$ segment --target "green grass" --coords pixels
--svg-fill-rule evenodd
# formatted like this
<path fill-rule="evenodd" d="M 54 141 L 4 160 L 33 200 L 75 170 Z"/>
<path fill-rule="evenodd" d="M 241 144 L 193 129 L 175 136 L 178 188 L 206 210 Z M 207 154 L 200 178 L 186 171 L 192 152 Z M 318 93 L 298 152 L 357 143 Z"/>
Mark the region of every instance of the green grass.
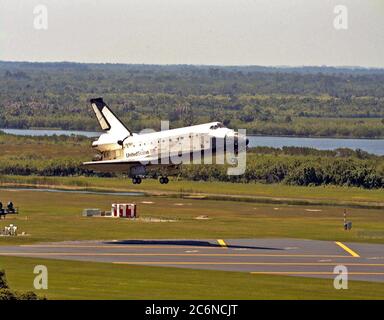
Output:
<path fill-rule="evenodd" d="M 0 162 L 9 159 L 18 159 L 22 158 L 31 159 L 60 159 L 66 156 L 70 155 L 72 159 L 75 159 L 80 161 L 89 159 L 94 153 L 91 147 L 90 140 L 82 137 L 47 137 L 49 136 L 37 137 L 19 136 L 11 135 L 0 135 L 0 147 L 1 145 Z"/>
<path fill-rule="evenodd" d="M 0 185 L 15 185 L 22 184 L 77 188 L 114 191 L 124 191 L 141 190 L 156 193 L 200 193 L 225 195 L 246 196 L 265 198 L 282 199 L 311 200 L 332 204 L 346 203 L 351 205 L 356 204 L 377 204 L 384 205 L 384 193 L 382 189 L 369 190 L 360 188 L 329 186 L 308 187 L 292 186 L 280 184 L 270 184 L 252 183 L 246 184 L 238 183 L 216 182 L 178 181 L 173 180 L 167 185 L 160 185 L 158 181 L 150 179 L 144 181 L 139 185 L 133 185 L 129 179 L 123 178 L 74 177 L 49 177 L 27 176 L 0 176 Z"/>
<path fill-rule="evenodd" d="M 342 227 L 343 219 L 343 208 L 328 206 L 319 207 L 313 206 L 303 206 L 256 204 L 247 202 L 202 200 L 156 197 L 132 197 L 113 195 L 58 193 L 0 189 L 0 198 L 4 201 L 11 199 L 20 208 L 21 214 L 14 216 L 7 216 L 7 220 L 0 220 L 0 229 L 11 223 L 17 224 L 20 232 L 25 231 L 29 236 L 12 238 L 0 237 L 0 245 L 52 241 L 101 239 L 177 239 L 260 238 L 299 238 L 338 241 L 384 243 L 384 210 L 349 208 L 348 217 L 353 223 L 353 229 L 349 232 L 345 232 Z M 137 202 L 139 216 L 171 219 L 175 222 L 149 222 L 140 220 L 132 221 L 121 219 L 81 217 L 81 213 L 84 208 L 98 208 L 109 211 L 112 202 Z M 197 220 L 196 216 L 207 215 L 210 220 Z M 320 211 L 307 211 L 315 209 Z"/>
<path fill-rule="evenodd" d="M 10 287 L 16 290 L 33 290 L 34 266 L 40 264 L 47 266 L 48 270 L 48 290 L 40 290 L 35 292 L 50 299 L 210 299 L 353 299 L 384 299 L 384 284 L 380 283 L 353 281 L 349 281 L 349 290 L 334 290 L 332 279 L 318 279 L 281 276 L 254 275 L 247 273 L 154 267 L 115 265 L 104 263 L 65 261 L 26 258 L 0 257 L 0 268 L 5 268 Z"/>
<path fill-rule="evenodd" d="M 131 197 L 114 195 L 58 193 L 0 189 L 0 198 L 4 202 L 12 199 L 22 212 L 17 216 L 10 216 L 0 222 L 0 229 L 11 223 L 18 225 L 20 232 L 24 231 L 30 235 L 23 237 L 0 237 L 0 245 L 22 244 L 51 241 L 99 239 L 200 239 L 207 238 L 214 239 L 280 237 L 329 240 L 334 241 L 384 243 L 384 210 L 353 208 L 348 209 L 348 216 L 353 222 L 353 228 L 349 233 L 342 230 L 343 208 L 328 206 L 297 206 L 277 204 L 258 204 L 246 202 L 185 199 L 166 197 Z M 33 267 L 38 264 L 47 265 L 49 274 L 49 290 L 36 292 L 50 299 L 273 299 L 384 299 L 384 284 L 355 281 L 350 281 L 348 290 L 334 290 L 333 280 L 265 275 L 252 275 L 248 273 L 140 266 L 116 265 L 104 263 L 68 261 L 0 256 L 0 267 L 5 269 L 12 288 L 21 291 L 33 290 Z M 175 222 L 160 222 L 130 221 L 121 219 L 81 217 L 81 211 L 86 207 L 95 207 L 108 210 L 112 202 L 137 202 L 140 217 L 153 217 L 171 219 Z M 100 182 L 100 188 L 107 188 L 101 181 L 111 182 L 115 179 L 90 179 Z M 207 215 L 211 220 L 195 220 L 199 215 Z M 315 209 L 321 211 L 307 211 Z"/>

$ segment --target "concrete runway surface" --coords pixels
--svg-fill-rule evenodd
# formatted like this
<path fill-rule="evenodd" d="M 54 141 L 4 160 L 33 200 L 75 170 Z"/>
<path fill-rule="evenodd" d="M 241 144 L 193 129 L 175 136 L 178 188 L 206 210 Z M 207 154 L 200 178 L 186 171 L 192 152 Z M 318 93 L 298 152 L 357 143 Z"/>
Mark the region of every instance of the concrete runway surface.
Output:
<path fill-rule="evenodd" d="M 325 241 L 290 239 L 212 239 L 210 240 L 121 240 L 99 241 L 77 241 L 15 246 L 0 246 L 0 255 L 86 261 L 103 262 L 125 265 L 144 265 L 246 272 L 254 274 L 273 274 L 294 276 L 315 277 L 335 279 L 334 266 L 341 265 L 347 267 L 349 280 L 359 280 L 379 282 L 384 282 L 384 245 L 376 244 L 348 243 Z"/>

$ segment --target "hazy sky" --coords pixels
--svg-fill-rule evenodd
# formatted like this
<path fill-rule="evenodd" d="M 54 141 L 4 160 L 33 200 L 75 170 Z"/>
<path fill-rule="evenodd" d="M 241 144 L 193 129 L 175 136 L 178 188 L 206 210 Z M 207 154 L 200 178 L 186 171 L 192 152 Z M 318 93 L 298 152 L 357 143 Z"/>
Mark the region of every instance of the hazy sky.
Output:
<path fill-rule="evenodd" d="M 0 0 L 0 60 L 25 61 L 59 61 L 168 64 L 260 65 L 331 65 L 384 67 L 384 0 L 37 0 Z M 48 10 L 48 30 L 38 30 L 34 29 L 34 7 L 39 4 L 45 4 Z M 336 30 L 334 26 L 334 7 L 341 4 L 348 8 L 348 30 Z"/>

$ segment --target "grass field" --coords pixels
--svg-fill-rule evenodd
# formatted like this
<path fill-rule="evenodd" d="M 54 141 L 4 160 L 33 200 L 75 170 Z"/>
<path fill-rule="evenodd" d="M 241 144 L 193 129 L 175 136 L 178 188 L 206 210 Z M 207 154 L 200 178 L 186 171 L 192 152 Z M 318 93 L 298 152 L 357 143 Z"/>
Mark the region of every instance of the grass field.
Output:
<path fill-rule="evenodd" d="M 7 275 L 11 288 L 22 291 L 33 290 L 34 266 L 41 264 L 48 267 L 48 290 L 34 291 L 37 293 L 50 299 L 352 299 L 384 299 L 384 284 L 355 281 L 349 281 L 349 290 L 334 290 L 333 285 L 333 280 L 325 279 L 298 278 L 283 276 L 251 275 L 247 273 L 183 269 L 156 267 L 132 266 L 122 266 L 103 263 L 79 262 L 7 257 L 0 257 L 0 267 L 6 269 Z"/>
<path fill-rule="evenodd" d="M 329 186 L 308 187 L 292 186 L 280 184 L 269 184 L 253 183 L 245 184 L 237 183 L 215 182 L 177 181 L 173 180 L 167 185 L 161 185 L 158 181 L 150 179 L 144 180 L 142 184 L 138 185 L 133 185 L 129 179 L 123 178 L 72 177 L 50 177 L 28 176 L 0 176 L 0 186 L 18 185 L 39 186 L 90 190 L 121 191 L 140 191 L 149 192 L 153 194 L 161 194 L 172 193 L 178 195 L 189 193 L 201 193 L 211 195 L 231 195 L 241 197 L 246 197 L 259 198 L 260 202 L 269 199 L 274 199 L 278 202 L 300 200 L 303 202 L 317 202 L 320 204 L 333 205 L 379 205 L 384 207 L 384 192 L 380 189 L 369 190 L 360 188 Z"/>
<path fill-rule="evenodd" d="M 84 161 L 92 157 L 93 153 L 89 140 L 81 137 L 47 137 L 49 136 L 37 137 L 19 136 L 11 135 L 0 135 L 0 144 L 1 146 L 0 161 L 10 159 L 18 159 L 22 158 L 31 159 L 60 159 L 69 155 L 73 160 Z"/>
<path fill-rule="evenodd" d="M 281 237 L 361 242 L 384 243 L 384 210 L 353 208 L 348 209 L 348 217 L 353 223 L 353 229 L 349 232 L 343 231 L 343 208 L 328 206 L 299 206 L 268 204 L 256 204 L 247 202 L 202 200 L 158 197 L 140 197 L 94 194 L 59 193 L 0 189 L 0 198 L 7 202 L 10 198 L 20 209 L 20 214 L 0 221 L 0 229 L 11 223 L 18 225 L 20 233 L 23 231 L 30 235 L 14 238 L 0 237 L 0 244 L 20 244 L 48 241 L 99 239 L 154 239 L 158 238 L 189 239 L 246 238 Z M 140 217 L 164 218 L 173 221 L 166 222 L 130 221 L 117 219 L 81 217 L 81 213 L 84 208 L 98 208 L 109 211 L 112 202 L 137 202 Z M 202 215 L 208 216 L 209 220 L 199 220 L 195 218 Z"/>
<path fill-rule="evenodd" d="M 213 239 L 282 237 L 354 242 L 384 243 L 384 211 L 379 209 L 348 208 L 348 217 L 353 223 L 353 229 L 349 232 L 343 231 L 343 208 L 339 206 L 326 206 L 269 204 L 235 201 L 222 201 L 180 198 L 167 196 L 129 196 L 46 192 L 0 189 L 0 198 L 4 203 L 10 199 L 21 209 L 18 216 L 7 216 L 6 220 L 0 220 L 0 229 L 12 222 L 18 226 L 20 232 L 26 232 L 28 236 L 10 237 L 0 237 L 0 245 L 22 244 L 51 241 L 105 239 Z M 350 281 L 348 290 L 334 290 L 333 280 L 264 275 L 254 275 L 247 273 L 156 267 L 117 265 L 102 263 L 66 261 L 1 256 L 0 267 L 5 269 L 12 288 L 19 291 L 33 290 L 33 267 L 38 264 L 47 265 L 49 272 L 49 290 L 36 292 L 50 299 L 340 299 L 384 299 L 384 283 Z M 169 222 L 150 222 L 139 219 L 135 221 L 105 218 L 89 218 L 80 216 L 85 207 L 95 207 L 108 211 L 112 202 L 137 202 L 140 217 L 163 218 Z M 135 188 L 124 179 L 78 178 L 44 178 L 50 183 L 62 183 L 71 187 L 108 189 L 113 187 L 122 190 L 153 189 L 159 190 L 160 186 L 149 180 Z M 263 185 L 255 185 L 255 189 L 236 189 L 238 185 L 224 184 L 202 184 L 186 182 L 186 186 L 198 189 L 200 185 L 208 191 L 225 194 L 226 192 L 267 193 Z M 332 194 L 332 188 L 324 188 L 324 193 L 311 193 L 305 187 L 300 194 L 300 188 L 278 185 L 281 191 L 269 190 L 274 196 L 281 192 L 286 196 L 315 197 L 325 197 Z M 365 201 L 380 201 L 379 195 L 368 193 L 365 197 L 365 190 L 353 189 L 352 193 Z M 336 188 L 332 199 L 346 199 L 348 192 L 342 188 Z M 176 190 L 180 184 L 164 186 L 171 191 Z M 200 215 L 208 216 L 209 220 L 197 220 Z M 42 179 L 31 177 L 27 179 Z"/>

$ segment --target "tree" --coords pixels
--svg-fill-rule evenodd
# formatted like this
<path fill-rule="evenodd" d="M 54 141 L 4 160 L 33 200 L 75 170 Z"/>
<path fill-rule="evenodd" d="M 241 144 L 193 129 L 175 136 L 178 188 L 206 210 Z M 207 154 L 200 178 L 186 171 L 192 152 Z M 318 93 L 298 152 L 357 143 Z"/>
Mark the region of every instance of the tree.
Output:
<path fill-rule="evenodd" d="M 246 105 L 242 110 L 240 113 L 239 119 L 245 122 L 250 122 L 254 121 L 255 117 L 255 113 L 254 108 L 250 105 Z"/>
<path fill-rule="evenodd" d="M 180 107 L 181 115 L 181 119 L 184 127 L 185 126 L 190 126 L 194 124 L 194 114 L 193 109 L 189 103 L 186 103 Z"/>
<path fill-rule="evenodd" d="M 6 279 L 5 272 L 4 270 L 0 270 L 0 289 L 9 289 L 9 287 Z"/>
<path fill-rule="evenodd" d="M 5 271 L 4 270 L 0 270 L 0 300 L 37 300 L 44 299 L 46 298 L 41 298 L 31 291 L 23 292 L 19 293 L 12 290 L 10 288 L 6 279 Z"/>

